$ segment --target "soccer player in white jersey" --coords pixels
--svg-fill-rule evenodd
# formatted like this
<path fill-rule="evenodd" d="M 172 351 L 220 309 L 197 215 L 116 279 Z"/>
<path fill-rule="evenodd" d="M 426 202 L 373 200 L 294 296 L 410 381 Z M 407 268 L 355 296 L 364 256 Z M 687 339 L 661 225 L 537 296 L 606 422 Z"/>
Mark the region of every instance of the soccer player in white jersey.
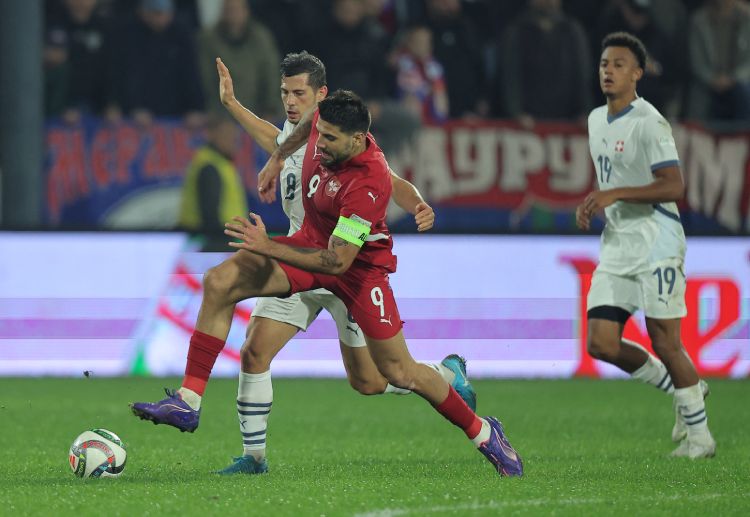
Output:
<path fill-rule="evenodd" d="M 606 222 L 601 239 L 600 261 L 594 273 L 588 297 L 588 352 L 594 357 L 617 366 L 635 378 L 674 395 L 676 419 L 671 438 L 680 445 L 673 451 L 672 456 L 699 458 L 714 456 L 716 444 L 708 428 L 704 401 L 708 387 L 700 379 L 680 340 L 681 319 L 686 315 L 684 259 L 686 249 L 685 238 L 676 202 L 683 197 L 684 189 L 679 160 L 670 125 L 652 105 L 637 95 L 636 86 L 643 73 L 647 57 L 644 45 L 631 34 L 619 32 L 604 37 L 599 65 L 600 85 L 608 103 L 593 110 L 588 119 L 589 146 L 599 185 L 576 210 L 577 225 L 589 230 L 591 217 L 600 209 L 605 210 Z M 637 344 L 622 338 L 624 324 L 636 309 L 644 310 L 647 329 L 656 357 Z"/>
<path fill-rule="evenodd" d="M 270 364 L 273 358 L 299 330 L 306 330 L 322 309 L 326 309 L 336 322 L 343 361 L 351 387 L 365 395 L 387 393 L 406 394 L 410 391 L 390 385 L 379 372 L 369 354 L 361 329 L 349 316 L 343 302 L 332 293 L 323 288 L 314 291 L 295 294 L 287 298 L 261 298 L 255 307 L 242 350 L 237 403 L 244 453 L 220 474 L 263 473 L 268 468 L 265 459 L 267 421 L 272 403 Z M 225 107 L 259 145 L 270 153 L 292 132 L 304 113 L 314 108 L 327 94 L 324 65 L 318 58 L 306 52 L 288 54 L 281 63 L 281 98 L 286 111 L 287 118 L 281 131 L 269 122 L 261 119 L 240 104 L 234 96 L 231 75 L 221 60 L 217 57 L 217 68 L 220 80 L 220 97 Z M 290 221 L 289 236 L 301 227 L 304 216 L 301 195 L 301 171 L 306 145 L 286 160 L 281 175 L 281 193 L 283 208 Z M 413 185 L 392 173 L 394 201 L 402 208 L 413 214 L 419 231 L 429 230 L 433 226 L 434 213 Z M 466 377 L 465 361 L 453 353 L 437 365 L 432 365 L 457 391 L 472 409 L 476 407 L 475 394 Z"/>

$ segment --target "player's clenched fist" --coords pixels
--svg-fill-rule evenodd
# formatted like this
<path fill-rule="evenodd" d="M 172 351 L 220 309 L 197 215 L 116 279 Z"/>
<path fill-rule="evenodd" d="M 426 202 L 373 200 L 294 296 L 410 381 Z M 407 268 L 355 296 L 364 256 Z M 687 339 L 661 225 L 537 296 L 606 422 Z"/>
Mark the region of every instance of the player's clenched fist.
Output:
<path fill-rule="evenodd" d="M 258 175 L 258 188 L 259 198 L 266 203 L 270 203 L 275 200 L 276 194 L 277 179 L 284 165 L 284 160 L 275 160 L 272 155 Z"/>
<path fill-rule="evenodd" d="M 577 206 L 576 211 L 576 223 L 579 229 L 586 230 L 590 230 L 590 223 L 591 215 L 586 210 L 583 204 Z"/>
<path fill-rule="evenodd" d="M 598 190 L 590 193 L 584 201 L 583 206 L 585 210 L 591 215 L 596 213 L 597 211 L 605 208 L 613 204 L 616 200 L 616 194 L 614 190 Z"/>
<path fill-rule="evenodd" d="M 416 207 L 415 221 L 419 232 L 430 230 L 434 226 L 435 216 L 434 210 L 425 202 L 420 202 Z"/>
<path fill-rule="evenodd" d="M 249 213 L 251 221 L 243 217 L 235 216 L 233 219 L 234 223 L 226 223 L 224 233 L 229 236 L 242 242 L 228 242 L 229 246 L 238 249 L 243 249 L 261 254 L 266 250 L 270 241 L 264 224 L 260 216 L 253 213 Z"/>

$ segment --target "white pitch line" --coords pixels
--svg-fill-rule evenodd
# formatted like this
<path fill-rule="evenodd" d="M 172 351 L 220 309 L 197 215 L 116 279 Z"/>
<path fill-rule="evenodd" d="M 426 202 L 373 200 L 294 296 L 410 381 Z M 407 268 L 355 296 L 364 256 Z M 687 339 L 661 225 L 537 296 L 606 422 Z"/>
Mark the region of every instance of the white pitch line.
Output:
<path fill-rule="evenodd" d="M 429 507 L 407 508 L 388 508 L 355 514 L 355 517 L 395 517 L 413 514 L 443 513 L 467 510 L 479 510 L 498 509 L 514 507 L 568 505 L 566 506 L 582 506 L 612 502 L 612 498 L 585 498 L 547 499 L 534 499 L 515 501 L 504 501 L 476 502 L 451 505 L 441 505 Z M 739 494 L 735 493 L 727 494 L 711 493 L 713 494 L 679 495 L 674 495 L 655 498 L 649 497 L 630 498 L 628 502 L 645 502 L 686 500 L 698 502 L 724 497 L 733 497 L 748 498 L 750 494 Z"/>

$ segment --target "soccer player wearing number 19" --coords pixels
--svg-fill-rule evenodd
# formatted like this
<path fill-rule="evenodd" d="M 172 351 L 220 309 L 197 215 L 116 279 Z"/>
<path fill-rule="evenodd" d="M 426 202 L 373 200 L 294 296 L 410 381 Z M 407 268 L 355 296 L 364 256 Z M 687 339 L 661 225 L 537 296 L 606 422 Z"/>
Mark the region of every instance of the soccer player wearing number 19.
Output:
<path fill-rule="evenodd" d="M 636 95 L 636 85 L 645 68 L 646 51 L 640 40 L 630 34 L 621 32 L 608 35 L 603 40 L 599 71 L 600 85 L 608 103 L 593 110 L 588 119 L 589 143 L 600 189 L 589 195 L 576 211 L 577 225 L 588 230 L 591 217 L 600 209 L 605 209 L 606 223 L 601 240 L 600 262 L 593 276 L 588 298 L 588 352 L 594 357 L 612 364 L 629 373 L 633 377 L 674 395 L 676 420 L 671 438 L 680 444 L 671 455 L 694 458 L 714 457 L 716 444 L 708 428 L 704 401 L 708 387 L 699 377 L 680 340 L 680 324 L 687 311 L 684 299 L 686 280 L 683 267 L 686 245 L 676 201 L 682 198 L 684 189 L 677 152 L 669 124 L 651 104 Z M 622 338 L 624 325 L 633 312 L 639 308 L 645 311 L 647 331 L 658 359 L 637 344 Z"/>

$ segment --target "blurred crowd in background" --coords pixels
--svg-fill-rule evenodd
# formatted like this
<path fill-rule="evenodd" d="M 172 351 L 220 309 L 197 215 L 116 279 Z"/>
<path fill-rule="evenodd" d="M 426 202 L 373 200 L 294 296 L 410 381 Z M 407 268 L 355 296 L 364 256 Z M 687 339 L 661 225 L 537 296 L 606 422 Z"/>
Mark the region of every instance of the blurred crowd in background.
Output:
<path fill-rule="evenodd" d="M 376 122 L 381 111 L 402 113 L 419 123 L 438 124 L 450 119 L 499 118 L 516 120 L 528 128 L 537 120 L 584 120 L 590 109 L 601 103 L 595 71 L 601 38 L 607 33 L 625 29 L 641 38 L 649 50 L 649 62 L 638 92 L 671 119 L 741 121 L 750 119 L 750 6 L 743 0 L 174 0 L 47 0 L 45 6 L 45 114 L 72 124 L 88 113 L 114 120 L 128 116 L 139 124 L 148 124 L 156 117 L 183 117 L 187 126 L 200 126 L 210 112 L 224 112 L 219 101 L 215 57 L 220 55 L 233 74 L 237 98 L 261 116 L 278 121 L 284 116 L 279 98 L 279 60 L 285 53 L 306 50 L 320 57 L 327 66 L 329 87 L 353 89 L 370 103 Z"/>

